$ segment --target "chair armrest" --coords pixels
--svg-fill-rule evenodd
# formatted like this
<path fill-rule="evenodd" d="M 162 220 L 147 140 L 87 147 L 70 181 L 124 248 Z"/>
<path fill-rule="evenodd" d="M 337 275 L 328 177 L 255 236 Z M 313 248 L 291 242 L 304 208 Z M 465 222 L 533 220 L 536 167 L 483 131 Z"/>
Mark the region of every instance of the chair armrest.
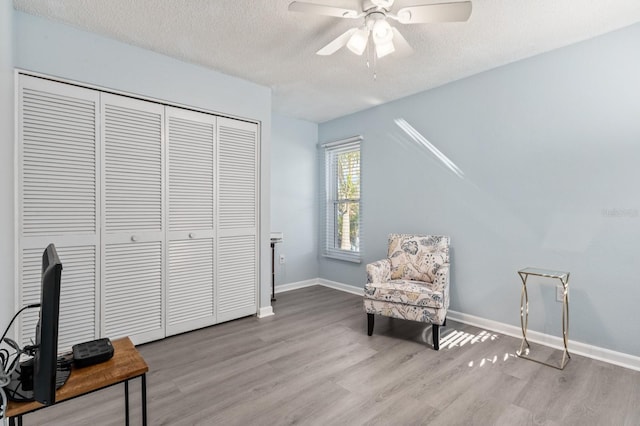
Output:
<path fill-rule="evenodd" d="M 432 285 L 434 291 L 442 292 L 444 300 L 443 301 L 445 308 L 448 308 L 449 304 L 449 283 L 450 269 L 450 265 L 451 264 L 447 263 L 440 266 L 436 272 L 435 279 Z"/>
<path fill-rule="evenodd" d="M 391 264 L 389 259 L 383 259 L 366 265 L 367 283 L 382 282 L 386 282 L 390 280 L 391 270 Z"/>

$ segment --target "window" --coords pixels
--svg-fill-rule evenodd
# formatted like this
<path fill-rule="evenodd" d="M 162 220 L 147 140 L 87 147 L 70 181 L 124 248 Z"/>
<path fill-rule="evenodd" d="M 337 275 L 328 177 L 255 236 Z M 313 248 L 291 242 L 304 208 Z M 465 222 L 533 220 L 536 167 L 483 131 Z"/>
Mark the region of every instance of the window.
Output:
<path fill-rule="evenodd" d="M 324 197 L 323 201 L 324 225 L 323 252 L 325 256 L 356 262 L 360 262 L 360 224 L 361 212 L 360 189 L 361 185 L 360 160 L 360 145 L 362 138 L 358 136 L 353 138 L 329 143 L 322 145 L 324 166 Z"/>

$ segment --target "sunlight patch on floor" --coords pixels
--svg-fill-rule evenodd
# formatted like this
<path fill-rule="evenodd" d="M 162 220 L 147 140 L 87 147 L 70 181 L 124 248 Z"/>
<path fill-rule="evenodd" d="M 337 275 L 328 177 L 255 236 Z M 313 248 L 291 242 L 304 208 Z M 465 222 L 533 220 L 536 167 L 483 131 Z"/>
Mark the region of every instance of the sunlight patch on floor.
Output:
<path fill-rule="evenodd" d="M 476 334 L 474 334 L 456 330 L 452 330 L 440 339 L 440 345 L 441 347 L 450 349 L 456 347 L 461 347 L 467 344 L 474 344 L 484 342 L 488 340 L 492 341 L 497 340 L 499 336 L 484 330 Z"/>
<path fill-rule="evenodd" d="M 452 330 L 440 339 L 440 347 L 443 349 L 452 349 L 458 347 L 462 347 L 468 344 L 471 345 L 498 340 L 500 335 L 483 330 L 475 334 L 457 330 Z M 476 361 L 469 361 L 467 365 L 470 368 L 477 367 L 479 368 L 506 362 L 512 358 L 517 358 L 516 353 L 506 353 L 502 354 L 494 354 Z"/>

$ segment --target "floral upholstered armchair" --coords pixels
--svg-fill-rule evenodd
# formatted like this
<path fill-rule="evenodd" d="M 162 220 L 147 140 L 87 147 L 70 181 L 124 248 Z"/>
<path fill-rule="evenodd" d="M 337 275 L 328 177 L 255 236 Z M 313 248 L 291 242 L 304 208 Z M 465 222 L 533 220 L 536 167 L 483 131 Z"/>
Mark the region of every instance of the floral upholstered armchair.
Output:
<path fill-rule="evenodd" d="M 364 309 L 368 317 L 368 336 L 372 335 L 374 323 L 374 315 L 379 315 L 415 321 L 432 323 L 433 347 L 439 351 L 440 325 L 446 325 L 446 316 L 449 303 L 449 252 L 450 238 L 445 236 L 390 234 L 388 242 L 388 258 L 366 265 L 367 281 L 364 292 Z"/>

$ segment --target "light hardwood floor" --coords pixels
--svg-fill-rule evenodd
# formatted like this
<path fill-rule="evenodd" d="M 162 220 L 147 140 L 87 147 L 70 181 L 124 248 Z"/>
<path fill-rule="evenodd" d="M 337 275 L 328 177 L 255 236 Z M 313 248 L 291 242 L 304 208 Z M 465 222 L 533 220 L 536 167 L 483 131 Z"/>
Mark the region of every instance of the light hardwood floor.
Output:
<path fill-rule="evenodd" d="M 563 371 L 514 357 L 520 340 L 451 321 L 442 330 L 442 344 L 439 353 L 431 349 L 429 325 L 377 317 L 373 337 L 367 336 L 361 297 L 322 287 L 317 286 L 279 294 L 274 305 L 275 316 L 260 319 L 249 317 L 140 346 L 140 351 L 149 365 L 148 384 L 149 425 L 354 425 L 365 424 L 400 425 L 640 425 L 640 373 L 575 355 Z M 25 425 L 124 425 L 123 385 L 114 387 L 25 416 Z M 137 380 L 130 388 L 132 395 L 132 424 L 140 424 L 139 386 Z M 536 346 L 537 354 L 555 358 L 559 352 Z"/>

